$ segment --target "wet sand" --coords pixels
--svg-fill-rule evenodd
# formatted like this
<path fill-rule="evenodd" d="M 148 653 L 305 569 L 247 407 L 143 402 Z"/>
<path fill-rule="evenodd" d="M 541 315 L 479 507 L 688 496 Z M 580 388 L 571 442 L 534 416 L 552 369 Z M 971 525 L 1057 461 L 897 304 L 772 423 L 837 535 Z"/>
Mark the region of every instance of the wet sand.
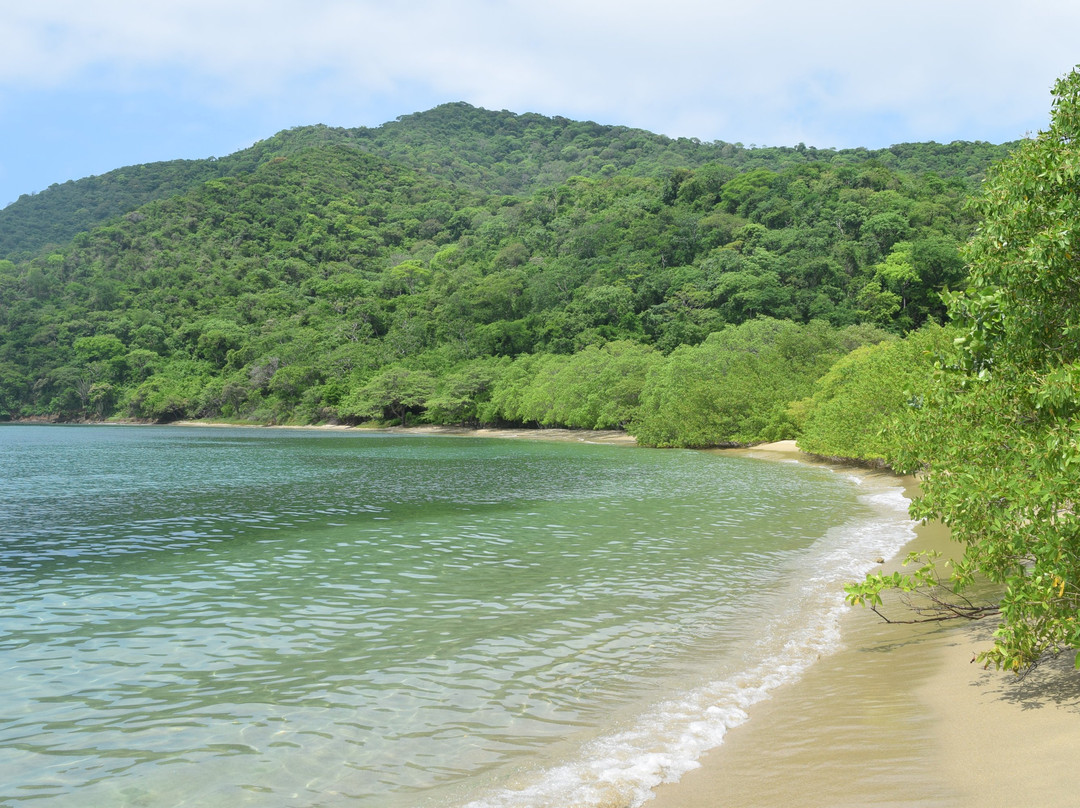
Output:
<path fill-rule="evenodd" d="M 909 625 L 885 624 L 866 609 L 855 609 L 845 617 L 842 649 L 820 661 L 800 680 L 777 690 L 770 699 L 752 708 L 748 722 L 736 728 L 679 783 L 661 786 L 647 808 L 719 808 L 723 806 L 821 806 L 913 806 L 943 808 L 974 806 L 1063 806 L 1080 804 L 1080 674 L 1074 673 L 1071 657 L 1044 664 L 1024 680 L 971 663 L 976 652 L 989 646 L 990 622 Z M 928 524 L 902 554 L 921 547 L 955 551 L 944 527 Z M 739 452 L 753 456 L 791 459 L 798 456 L 792 443 L 786 443 Z"/>

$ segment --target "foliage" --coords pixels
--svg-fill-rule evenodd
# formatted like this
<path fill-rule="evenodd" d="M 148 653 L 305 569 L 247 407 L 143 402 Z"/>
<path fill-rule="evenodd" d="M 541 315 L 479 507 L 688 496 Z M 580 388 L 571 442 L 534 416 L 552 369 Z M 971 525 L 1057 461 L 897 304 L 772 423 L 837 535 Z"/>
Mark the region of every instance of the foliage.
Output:
<path fill-rule="evenodd" d="M 574 176 L 604 178 L 620 171 L 646 177 L 668 176 L 665 202 L 681 201 L 707 211 L 719 201 L 722 187 L 736 172 L 771 171 L 807 164 L 841 166 L 872 164 L 858 175 L 860 185 L 884 189 L 895 182 L 893 172 L 957 178 L 973 188 L 991 162 L 1004 156 L 1011 144 L 997 146 L 987 143 L 906 143 L 879 150 L 853 149 L 840 150 L 799 147 L 745 148 L 741 143 L 707 142 L 684 138 L 672 139 L 643 130 L 527 114 L 479 109 L 457 102 L 403 117 L 379 127 L 348 129 L 311 125 L 283 131 L 233 155 L 202 160 L 181 160 L 128 166 L 100 175 L 53 185 L 37 194 L 28 194 L 0 211 L 0 256 L 30 257 L 49 245 L 62 246 L 77 235 L 125 215 L 141 216 L 137 209 L 148 203 L 193 191 L 205 182 L 227 176 L 243 176 L 272 161 L 290 158 L 303 152 L 337 146 L 371 153 L 412 169 L 428 171 L 448 182 L 486 193 L 525 194 L 558 186 Z"/>
<path fill-rule="evenodd" d="M 641 407 L 627 430 L 643 444 L 664 447 L 698 447 L 745 444 L 795 437 L 795 425 L 789 417 L 789 403 L 808 395 L 814 382 L 849 348 L 845 343 L 845 332 L 815 320 L 806 326 L 764 317 L 713 333 L 701 345 L 680 347 L 650 372 L 641 395 Z M 866 336 L 879 340 L 887 336 L 878 330 Z"/>
<path fill-rule="evenodd" d="M 665 360 L 651 347 L 628 341 L 613 341 L 600 347 L 590 346 L 572 355 L 534 355 L 519 357 L 502 377 L 495 383 L 491 398 L 493 405 L 486 410 L 486 419 L 585 429 L 624 428 L 636 412 L 646 377 L 651 368 Z"/>
<path fill-rule="evenodd" d="M 848 603 L 867 606 L 886 622 L 895 623 L 937 622 L 959 618 L 972 620 L 1000 614 L 1000 607 L 993 602 L 969 597 L 962 582 L 941 577 L 943 555 L 937 550 L 910 552 L 903 562 L 904 567 L 915 566 L 911 573 L 895 571 L 890 574 L 879 572 L 867 574 L 864 582 L 845 587 Z M 880 593 L 887 590 L 899 591 L 906 610 L 904 614 L 916 616 L 903 618 L 890 617 L 883 608 L 885 603 Z"/>
<path fill-rule="evenodd" d="M 414 370 L 396 366 L 391 366 L 377 374 L 343 401 L 340 409 L 345 416 L 360 419 L 393 419 L 403 425 L 407 423 L 408 415 L 421 412 L 436 389 L 436 380 L 428 373 L 422 370 Z"/>
<path fill-rule="evenodd" d="M 983 221 L 965 253 L 972 268 L 970 289 L 950 298 L 950 313 L 961 330 L 956 357 L 943 370 L 921 417 L 915 420 L 894 460 L 899 468 L 923 470 L 923 495 L 912 508 L 919 518 L 941 518 L 964 545 L 964 556 L 953 568 L 952 583 L 961 590 L 981 576 L 1003 587 L 1000 623 L 993 648 L 981 656 L 988 663 L 1014 671 L 1026 671 L 1048 653 L 1080 647 L 1080 523 L 1075 513 L 1080 477 L 1080 297 L 1077 258 L 1080 253 L 1080 72 L 1074 71 L 1055 85 L 1051 125 L 992 171 L 974 208 Z M 860 598 L 881 589 L 875 582 L 854 591 Z"/>
<path fill-rule="evenodd" d="M 124 214 L 139 216 L 135 211 L 146 203 L 184 192 L 205 181 L 221 176 L 227 169 L 227 165 L 213 160 L 176 160 L 149 164 L 128 166 L 105 174 L 53 185 L 38 194 L 24 195 L 0 212 L 0 255 L 30 256 L 48 245 L 63 246 L 76 235 Z"/>
<path fill-rule="evenodd" d="M 499 380 L 510 361 L 507 357 L 484 357 L 465 362 L 442 376 L 434 393 L 427 398 L 425 405 L 427 418 L 437 423 L 478 425 L 493 420 L 489 405 L 493 388 Z"/>
<path fill-rule="evenodd" d="M 182 163 L 134 167 L 58 187 L 0 212 L 0 238 L 6 222 L 64 222 L 72 241 L 30 227 L 0 267 L 0 417 L 139 418 L 223 417 L 263 422 L 414 420 L 594 427 L 638 423 L 656 443 L 741 442 L 794 433 L 783 396 L 806 397 L 813 377 L 854 344 L 835 344 L 801 363 L 771 348 L 759 357 L 714 335 L 762 317 L 841 333 L 853 323 L 872 323 L 897 333 L 944 315 L 938 292 L 962 281 L 957 245 L 968 237 L 973 220 L 960 209 L 969 182 L 998 150 L 985 144 L 913 145 L 886 150 L 757 149 L 665 137 L 620 127 L 448 105 L 373 129 L 304 128 L 286 131 L 206 166 Z M 693 373 L 696 350 L 713 373 L 726 373 L 726 392 L 703 407 L 711 420 L 680 436 L 666 434 L 656 422 L 663 374 Z M 120 216 L 71 216 L 93 197 Z M 648 377 L 650 411 L 639 416 Z"/>
<path fill-rule="evenodd" d="M 900 424 L 918 413 L 933 382 L 935 362 L 949 348 L 954 332 L 931 323 L 901 340 L 889 340 L 860 347 L 840 359 L 815 383 L 813 396 L 793 405 L 795 419 L 801 426 L 798 442 L 800 449 L 817 455 L 881 462 L 898 452 L 902 429 Z"/>

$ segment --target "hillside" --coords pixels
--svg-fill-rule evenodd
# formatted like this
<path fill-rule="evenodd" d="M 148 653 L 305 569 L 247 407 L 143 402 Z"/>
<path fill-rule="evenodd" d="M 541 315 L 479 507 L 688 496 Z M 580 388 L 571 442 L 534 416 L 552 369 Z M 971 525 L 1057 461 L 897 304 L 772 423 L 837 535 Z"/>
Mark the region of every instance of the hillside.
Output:
<path fill-rule="evenodd" d="M 777 171 L 794 164 L 815 163 L 850 166 L 871 160 L 900 173 L 934 172 L 944 178 L 960 178 L 973 188 L 989 163 L 1003 157 L 1015 144 L 996 146 L 987 143 L 901 144 L 885 149 L 746 148 L 741 144 L 674 139 L 636 129 L 527 114 L 488 111 L 457 102 L 403 117 L 379 127 L 346 129 L 312 125 L 283 131 L 240 152 L 217 159 L 171 161 L 129 166 L 101 175 L 54 185 L 36 194 L 26 195 L 0 211 L 0 257 L 25 258 L 50 245 L 63 246 L 76 235 L 148 203 L 189 191 L 209 179 L 247 174 L 268 160 L 330 145 L 346 145 L 487 193 L 520 194 L 556 185 L 572 176 L 605 177 L 617 172 L 655 178 L 677 168 L 693 168 L 717 161 L 741 171 L 763 168 Z"/>
<path fill-rule="evenodd" d="M 295 129 L 215 162 L 158 164 L 123 170 L 31 198 L 44 211 L 51 199 L 72 206 L 88 188 L 117 209 L 162 194 L 62 243 L 0 261 L 0 415 L 78 418 L 119 415 L 160 420 L 202 415 L 276 422 L 386 418 L 605 426 L 647 421 L 639 408 L 664 398 L 656 386 L 689 361 L 729 375 L 732 351 L 786 379 L 774 396 L 795 401 L 843 352 L 943 317 L 939 289 L 964 283 L 957 247 L 972 231 L 962 201 L 1000 147 L 971 144 L 901 146 L 885 152 L 754 149 L 665 138 L 636 130 L 448 105 L 371 130 Z M 791 432 L 786 416 L 779 410 L 757 425 L 717 420 L 682 438 L 653 422 L 654 443 L 707 444 Z M 602 403 L 557 404 L 545 391 L 610 380 L 605 389 L 576 391 Z M 9 223 L 29 208 L 23 199 L 3 212 Z M 632 390 L 612 391 L 629 378 Z"/>

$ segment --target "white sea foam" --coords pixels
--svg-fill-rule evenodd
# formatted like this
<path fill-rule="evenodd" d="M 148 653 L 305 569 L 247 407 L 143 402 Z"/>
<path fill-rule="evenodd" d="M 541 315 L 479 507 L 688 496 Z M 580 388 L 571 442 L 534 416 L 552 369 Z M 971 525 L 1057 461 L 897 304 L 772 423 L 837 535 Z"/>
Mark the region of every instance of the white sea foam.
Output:
<path fill-rule="evenodd" d="M 874 514 L 831 529 L 800 561 L 776 614 L 768 621 L 744 669 L 654 705 L 627 725 L 586 744 L 578 757 L 468 803 L 467 808 L 543 808 L 556 805 L 566 808 L 635 808 L 647 801 L 658 784 L 677 781 L 682 775 L 698 766 L 703 753 L 721 744 L 727 731 L 750 719 L 750 709 L 779 686 L 799 679 L 818 659 L 837 650 L 841 641 L 840 620 L 846 609 L 841 586 L 871 570 L 877 558 L 892 558 L 914 535 L 914 524 L 907 516 L 908 499 L 894 482 L 851 474 L 849 479 L 861 488 L 859 500 L 873 508 Z"/>

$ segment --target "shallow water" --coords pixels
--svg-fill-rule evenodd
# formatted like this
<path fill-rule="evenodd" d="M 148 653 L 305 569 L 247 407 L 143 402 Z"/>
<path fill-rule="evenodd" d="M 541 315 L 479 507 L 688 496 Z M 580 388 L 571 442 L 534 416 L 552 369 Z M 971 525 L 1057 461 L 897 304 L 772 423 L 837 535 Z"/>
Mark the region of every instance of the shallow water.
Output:
<path fill-rule="evenodd" d="M 840 584 L 896 550 L 912 535 L 898 489 L 809 465 L 776 464 L 710 453 L 529 441 L 250 429 L 6 426 L 0 429 L 0 580 L 5 596 L 0 638 L 0 803 L 38 805 L 481 806 L 638 805 L 656 783 L 684 771 L 775 686 L 796 677 L 836 644 Z"/>

